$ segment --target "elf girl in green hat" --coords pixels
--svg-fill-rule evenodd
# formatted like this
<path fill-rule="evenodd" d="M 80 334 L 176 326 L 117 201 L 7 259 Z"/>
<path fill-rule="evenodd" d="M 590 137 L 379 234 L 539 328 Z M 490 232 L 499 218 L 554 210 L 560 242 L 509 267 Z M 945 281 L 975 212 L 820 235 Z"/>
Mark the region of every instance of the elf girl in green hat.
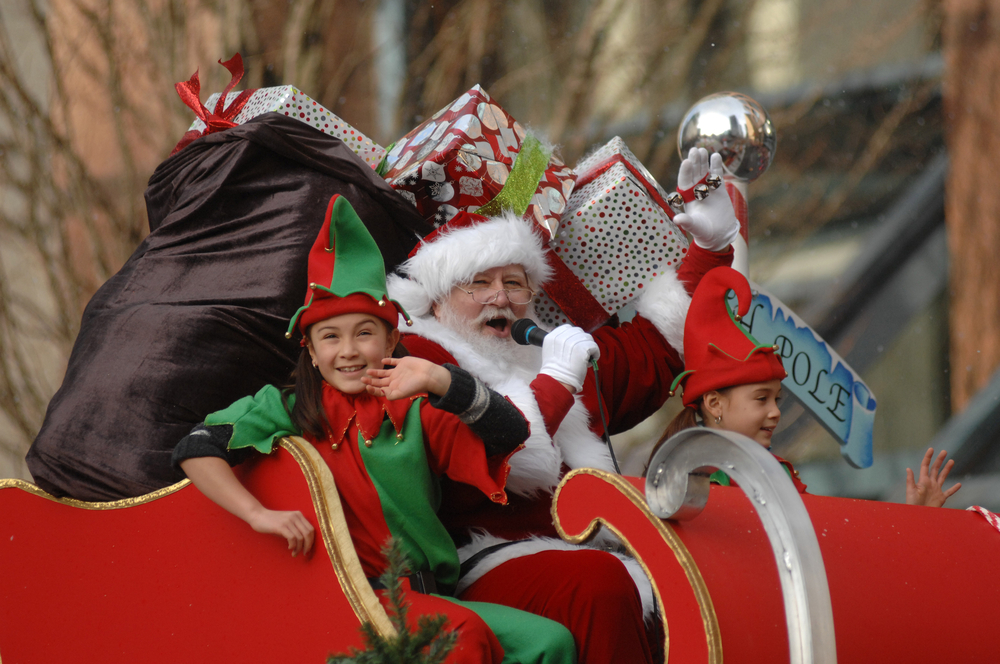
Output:
<path fill-rule="evenodd" d="M 653 454 L 670 437 L 682 430 L 698 425 L 741 433 L 768 449 L 774 432 L 780 421 L 781 380 L 787 375 L 773 346 L 762 345 L 747 332 L 738 321 L 749 310 L 752 294 L 748 281 L 742 274 L 728 267 L 717 267 L 705 275 L 694 292 L 685 323 L 684 349 L 686 370 L 675 379 L 671 393 L 683 384 L 683 401 L 685 408 L 675 417 L 653 449 Z M 957 484 L 946 490 L 942 487 L 954 461 L 943 465 L 946 454 L 943 450 L 931 466 L 934 449 L 929 449 L 922 460 L 919 479 L 907 468 L 907 504 L 940 506 L 962 486 Z M 807 489 L 791 463 L 775 455 L 786 469 L 799 492 L 804 493 Z M 730 290 L 737 294 L 738 309 L 735 314 L 725 301 Z M 712 475 L 713 482 L 729 486 L 730 478 L 720 470 Z M 705 336 L 704 330 L 711 330 L 710 338 Z"/>
<path fill-rule="evenodd" d="M 413 571 L 410 586 L 420 584 L 425 592 L 406 591 L 414 622 L 421 614 L 446 614 L 459 639 L 447 662 L 540 662 L 566 664 L 575 661 L 575 646 L 569 630 L 553 621 L 503 606 L 444 599 L 458 581 L 459 563 L 456 547 L 437 516 L 439 498 L 438 479 L 441 474 L 481 490 L 493 503 L 505 504 L 509 457 L 519 449 L 529 432 L 524 416 L 511 404 L 458 367 L 441 367 L 413 357 L 391 358 L 399 341 L 398 318 L 407 314 L 386 296 L 384 263 L 373 239 L 346 199 L 334 195 L 308 260 L 309 285 L 304 305 L 292 316 L 288 336 L 299 330 L 303 347 L 290 390 L 269 386 L 209 416 L 174 448 L 173 461 L 205 495 L 261 532 L 285 538 L 293 555 L 310 552 L 316 529 L 301 513 L 269 510 L 238 481 L 230 467 L 253 452 L 271 453 L 282 436 L 301 435 L 314 445 L 334 474 L 350 533 L 366 576 L 375 581 L 387 567 L 382 548 L 390 536 L 400 541 Z M 387 363 L 411 392 L 420 391 L 428 394 L 393 401 L 368 383 L 368 373 L 383 375 Z"/>

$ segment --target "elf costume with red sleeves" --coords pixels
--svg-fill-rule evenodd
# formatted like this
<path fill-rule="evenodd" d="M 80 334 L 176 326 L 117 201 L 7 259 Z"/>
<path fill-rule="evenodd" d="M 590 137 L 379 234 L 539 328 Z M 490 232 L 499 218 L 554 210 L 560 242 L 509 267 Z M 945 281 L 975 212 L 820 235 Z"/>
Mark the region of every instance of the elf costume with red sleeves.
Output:
<path fill-rule="evenodd" d="M 513 264 L 522 266 L 533 289 L 546 282 L 550 274 L 541 240 L 528 223 L 510 214 L 489 219 L 461 213 L 447 225 L 425 240 L 401 269 L 407 278 L 390 275 L 388 290 L 414 316 L 412 332 L 403 339 L 410 353 L 440 363 L 455 363 L 513 401 L 533 426 L 525 448 L 512 458 L 508 486 L 510 505 L 497 508 L 464 487 L 449 485 L 440 514 L 456 539 L 467 542 L 460 550 L 463 572 L 458 597 L 502 603 L 552 618 L 567 626 L 575 636 L 581 662 L 588 664 L 616 661 L 647 662 L 652 660 L 642 615 L 653 616 L 652 588 L 638 564 L 629 558 L 558 540 L 550 515 L 551 493 L 567 468 L 592 467 L 615 471 L 606 446 L 600 438 L 601 422 L 594 376 L 589 374 L 580 393 L 574 396 L 549 375 L 539 373 L 542 359 L 538 348 L 510 346 L 509 358 L 483 355 L 477 345 L 434 315 L 433 305 L 442 301 L 456 285 L 469 283 L 477 272 Z M 610 434 L 628 429 L 655 412 L 666 401 L 673 376 L 684 368 L 679 353 L 689 292 L 706 270 L 732 261 L 732 252 L 713 253 L 692 245 L 678 273 L 668 270 L 646 285 L 635 305 L 638 316 L 618 328 L 602 328 L 592 333 L 600 351 L 601 392 Z"/>
<path fill-rule="evenodd" d="M 400 541 L 414 573 L 430 572 L 443 592 L 454 588 L 459 574 L 458 552 L 436 513 L 440 500 L 440 477 L 447 477 L 477 489 L 489 501 L 506 504 L 505 480 L 509 471 L 508 460 L 525 437 L 513 432 L 506 441 L 494 439 L 490 456 L 487 446 L 459 416 L 432 406 L 425 397 L 393 401 L 366 393 L 346 394 L 323 382 L 321 387 L 326 437 L 304 434 L 329 465 L 337 485 L 348 527 L 365 573 L 373 579 L 381 575 L 387 566 L 381 550 L 390 535 Z M 387 322 L 394 329 L 403 310 L 386 296 L 384 268 L 376 246 L 346 199 L 334 197 L 328 209 L 326 221 L 309 256 L 309 292 L 304 306 L 294 315 L 289 329 L 306 335 L 311 324 L 347 313 L 367 313 Z M 421 614 L 444 613 L 460 638 L 447 661 L 458 663 L 500 662 L 505 659 L 569 664 L 576 659 L 571 635 L 558 623 L 507 607 L 467 603 L 410 590 L 405 593 L 414 622 Z M 301 434 L 291 415 L 296 397 L 269 385 L 259 392 L 209 416 L 175 451 L 175 461 L 191 458 L 191 450 L 204 439 L 222 439 L 226 454 L 252 448 L 268 454 L 281 436 Z"/>

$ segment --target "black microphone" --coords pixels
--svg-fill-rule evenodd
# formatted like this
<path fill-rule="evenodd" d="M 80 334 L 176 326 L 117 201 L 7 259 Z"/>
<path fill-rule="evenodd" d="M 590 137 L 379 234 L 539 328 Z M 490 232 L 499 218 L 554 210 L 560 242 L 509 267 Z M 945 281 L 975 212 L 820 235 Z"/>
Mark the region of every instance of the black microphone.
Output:
<path fill-rule="evenodd" d="M 541 347 L 544 339 L 547 334 L 547 331 L 540 329 L 534 321 L 526 318 L 516 320 L 512 325 L 511 330 L 511 335 L 515 342 L 521 345 L 533 345 Z"/>

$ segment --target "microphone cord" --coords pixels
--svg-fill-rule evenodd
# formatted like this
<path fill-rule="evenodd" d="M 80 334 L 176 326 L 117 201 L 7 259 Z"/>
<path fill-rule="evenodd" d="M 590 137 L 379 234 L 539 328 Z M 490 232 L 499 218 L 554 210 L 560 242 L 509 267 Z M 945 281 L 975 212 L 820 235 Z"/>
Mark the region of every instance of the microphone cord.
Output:
<path fill-rule="evenodd" d="M 621 476 L 621 471 L 619 467 L 610 437 L 605 417 L 598 373 L 598 366 L 596 360 L 591 360 L 591 365 L 594 372 L 595 384 L 598 402 L 598 409 L 603 429 L 603 439 L 607 446 L 616 472 Z"/>

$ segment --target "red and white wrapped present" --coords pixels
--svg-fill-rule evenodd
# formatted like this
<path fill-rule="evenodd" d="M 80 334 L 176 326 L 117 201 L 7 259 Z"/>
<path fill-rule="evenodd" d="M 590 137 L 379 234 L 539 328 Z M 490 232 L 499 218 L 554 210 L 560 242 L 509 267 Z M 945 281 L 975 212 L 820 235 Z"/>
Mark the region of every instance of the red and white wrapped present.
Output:
<path fill-rule="evenodd" d="M 575 184 L 575 174 L 524 128 L 477 85 L 397 141 L 387 155 L 384 177 L 394 189 L 414 204 L 422 216 L 438 226 L 446 223 L 461 210 L 491 216 L 507 208 L 536 222 L 550 239 L 557 233 L 560 218 Z"/>
<path fill-rule="evenodd" d="M 324 133 L 340 138 L 373 169 L 377 168 L 385 155 L 385 149 L 307 95 L 291 85 L 254 89 L 241 109 L 231 120 L 234 124 L 242 124 L 253 118 L 268 112 L 278 112 L 301 121 Z M 208 98 L 204 106 L 210 109 L 216 106 L 221 93 L 215 93 Z M 196 119 L 188 130 L 202 132 L 207 125 L 200 119 Z M 228 108 L 241 93 L 234 91 L 228 93 L 224 106 Z"/>
<path fill-rule="evenodd" d="M 639 295 L 646 284 L 665 270 L 676 270 L 689 244 L 685 235 L 672 221 L 673 213 L 665 200 L 666 193 L 620 138 L 616 137 L 583 160 L 577 167 L 576 187 L 568 203 L 557 234 L 549 245 L 566 267 L 586 288 L 603 311 L 603 323 Z M 537 315 L 543 328 L 571 322 L 587 329 L 593 329 L 602 312 L 594 310 L 593 304 L 570 300 L 553 290 L 559 286 L 558 279 L 536 298 Z M 561 280 L 568 280 L 570 275 L 564 271 Z"/>

